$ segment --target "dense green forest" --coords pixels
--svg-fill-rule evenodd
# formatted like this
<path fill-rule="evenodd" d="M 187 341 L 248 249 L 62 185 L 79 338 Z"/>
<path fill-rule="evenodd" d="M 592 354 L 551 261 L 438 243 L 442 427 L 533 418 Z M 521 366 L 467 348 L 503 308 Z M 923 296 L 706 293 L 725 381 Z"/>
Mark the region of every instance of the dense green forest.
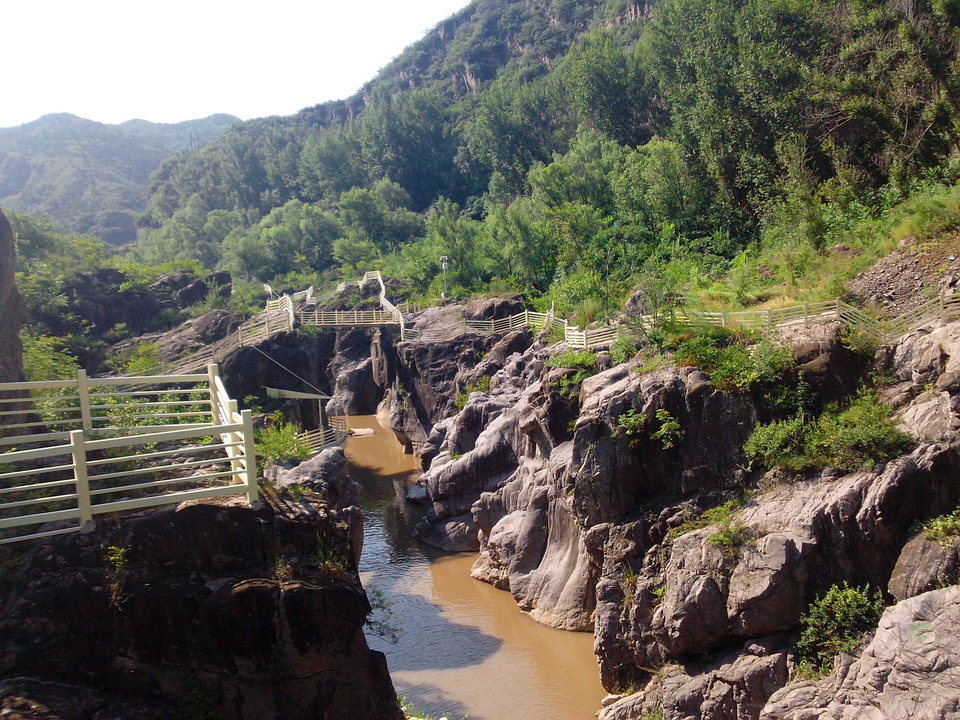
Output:
<path fill-rule="evenodd" d="M 47 216 L 67 230 L 94 235 L 111 244 L 118 245 L 136 240 L 136 218 L 145 208 L 149 176 L 165 158 L 200 147 L 239 119 L 224 114 L 173 124 L 159 124 L 136 119 L 119 125 L 107 125 L 60 112 L 20 126 L 0 129 L 0 207 L 21 212 Z"/>
<path fill-rule="evenodd" d="M 561 311 L 614 308 L 637 278 L 667 276 L 707 287 L 770 252 L 795 280 L 835 241 L 875 242 L 890 233 L 875 224 L 912 195 L 937 192 L 957 179 L 958 27 L 960 4 L 954 0 L 662 0 L 656 4 L 623 0 L 478 0 L 405 51 L 351 100 L 237 126 L 198 151 L 171 159 L 156 174 L 136 256 L 148 262 L 177 256 L 231 269 L 238 276 L 296 284 L 319 274 L 352 274 L 373 266 L 407 279 L 422 293 L 436 293 L 439 255 L 450 255 L 456 291 L 514 287 L 556 303 Z M 716 301 L 741 303 L 764 299 L 742 289 Z"/>
<path fill-rule="evenodd" d="M 103 260 L 144 281 L 176 263 L 231 270 L 235 289 L 270 281 L 278 289 L 297 289 L 377 267 L 428 297 L 440 294 L 440 255 L 450 256 L 453 294 L 519 289 L 535 304 L 587 322 L 620 309 L 627 293 L 639 286 L 651 304 L 670 298 L 723 309 L 843 295 L 845 281 L 907 235 L 934 235 L 960 229 L 958 39 L 960 0 L 661 0 L 655 3 L 624 0 L 476 0 L 391 62 L 353 98 L 278 117 L 238 124 L 198 150 L 169 158 L 154 175 L 137 245 L 126 258 Z M 838 257 L 829 249 L 840 242 L 854 251 Z"/>

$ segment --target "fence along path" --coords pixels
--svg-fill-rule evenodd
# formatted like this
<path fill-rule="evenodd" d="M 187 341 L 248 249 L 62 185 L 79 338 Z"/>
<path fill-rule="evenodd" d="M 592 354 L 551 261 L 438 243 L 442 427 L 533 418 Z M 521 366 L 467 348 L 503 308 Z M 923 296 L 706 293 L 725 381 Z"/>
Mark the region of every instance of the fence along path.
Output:
<path fill-rule="evenodd" d="M 421 331 L 406 326 L 403 309 L 413 310 L 407 304 L 395 305 L 386 296 L 386 287 L 380 271 L 367 271 L 360 280 L 340 282 L 336 290 L 341 293 L 348 287 L 361 287 L 370 282 L 378 284 L 380 309 L 343 311 L 295 310 L 302 303 L 310 304 L 315 294 L 312 286 L 303 291 L 268 301 L 264 311 L 246 322 L 228 337 L 169 367 L 166 371 L 172 374 L 199 372 L 208 363 L 222 359 L 239 347 L 258 343 L 278 333 L 292 330 L 297 323 L 322 327 L 342 327 L 399 325 L 402 341 L 431 341 L 437 339 L 429 330 Z M 766 329 L 834 320 L 844 323 L 880 342 L 888 340 L 936 319 L 944 320 L 960 315 L 960 296 L 943 294 L 892 320 L 880 320 L 839 299 L 776 309 L 728 312 L 678 311 L 672 316 L 676 321 L 730 327 Z M 582 329 L 549 313 L 525 312 L 495 320 L 467 320 L 463 323 L 468 331 L 490 334 L 526 326 L 538 329 L 546 327 L 562 329 L 569 347 L 587 350 L 609 348 L 619 336 L 619 325 Z M 652 316 L 642 316 L 638 322 L 643 329 L 650 330 L 657 320 Z"/>
<path fill-rule="evenodd" d="M 257 499 L 257 476 L 251 411 L 238 412 L 236 401 L 229 398 L 214 364 L 205 373 L 140 377 L 87 378 L 82 370 L 75 380 L 0 384 L 0 411 L 11 422 L 0 427 L 0 449 L 33 445 L 38 447 L 0 452 L 0 544 L 76 531 L 97 515 L 220 496 L 244 494 L 251 503 Z M 35 531 L 36 526 L 52 522 L 67 523 L 59 528 Z"/>

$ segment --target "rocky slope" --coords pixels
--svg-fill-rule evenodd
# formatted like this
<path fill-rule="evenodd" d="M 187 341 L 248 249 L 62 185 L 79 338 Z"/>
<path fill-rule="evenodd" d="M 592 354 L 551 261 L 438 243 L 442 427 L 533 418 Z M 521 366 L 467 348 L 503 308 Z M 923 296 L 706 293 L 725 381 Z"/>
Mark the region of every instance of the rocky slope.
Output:
<path fill-rule="evenodd" d="M 447 550 L 479 549 L 473 575 L 508 591 L 534 619 L 564 629 L 593 630 L 603 683 L 612 691 L 643 688 L 608 705 L 603 720 L 642 718 L 645 712 L 662 711 L 665 718 L 756 718 L 773 692 L 789 683 L 794 634 L 809 603 L 835 582 L 889 588 L 900 600 L 930 588 L 956 572 L 956 558 L 941 553 L 931 572 L 921 572 L 901 553 L 938 553 L 909 546 L 914 523 L 952 510 L 960 501 L 960 449 L 953 438 L 960 415 L 955 363 L 960 361 L 960 324 L 914 333 L 878 355 L 878 370 L 894 378 L 884 392 L 901 424 L 921 442 L 912 453 L 869 471 L 845 474 L 831 468 L 797 478 L 773 471 L 761 476 L 745 471 L 741 447 L 757 422 L 767 420 L 766 410 L 750 397 L 718 390 L 707 374 L 693 367 L 668 367 L 652 373 L 638 372 L 634 363 L 612 366 L 600 356 L 596 373 L 572 393 L 562 390 L 569 371 L 545 363 L 552 350 L 536 344 L 502 359 L 492 373 L 488 392 L 474 392 L 462 412 L 435 425 L 422 452 L 429 465 L 422 479 L 431 505 L 418 530 L 421 538 Z M 854 389 L 863 363 L 840 343 L 837 326 L 788 332 L 794 360 L 823 403 Z M 673 443 L 654 438 L 658 409 L 679 422 Z M 644 432 L 632 438 L 619 428 L 618 419 L 630 410 L 648 419 Z M 731 516 L 721 522 L 698 521 L 703 511 L 733 499 Z"/>

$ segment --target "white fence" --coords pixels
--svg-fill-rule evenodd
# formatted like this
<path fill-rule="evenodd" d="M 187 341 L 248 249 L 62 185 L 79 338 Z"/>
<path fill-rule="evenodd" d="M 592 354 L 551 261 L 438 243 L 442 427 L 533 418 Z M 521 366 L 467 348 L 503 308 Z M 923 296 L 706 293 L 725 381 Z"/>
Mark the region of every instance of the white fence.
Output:
<path fill-rule="evenodd" d="M 317 453 L 326 448 L 338 446 L 342 447 L 348 435 L 346 419 L 341 417 L 335 417 L 330 419 L 330 427 L 305 431 L 299 434 L 299 438 L 308 446 L 313 453 Z"/>
<path fill-rule="evenodd" d="M 97 515 L 211 497 L 244 494 L 251 503 L 258 497 L 251 411 L 237 412 L 237 404 L 227 396 L 214 364 L 204 374 L 88 379 L 82 370 L 76 380 L 0 384 L 0 406 L 10 423 L 1 426 L 0 446 L 44 446 L 0 452 L 0 543 L 74 532 Z M 32 528 L 53 522 L 67 525 L 30 532 Z"/>

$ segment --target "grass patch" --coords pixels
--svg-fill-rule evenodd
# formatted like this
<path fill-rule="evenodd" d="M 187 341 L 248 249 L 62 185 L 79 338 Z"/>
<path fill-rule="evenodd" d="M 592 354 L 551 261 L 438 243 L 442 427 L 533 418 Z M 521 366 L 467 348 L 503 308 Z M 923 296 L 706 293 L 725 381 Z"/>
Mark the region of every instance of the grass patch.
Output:
<path fill-rule="evenodd" d="M 712 543 L 727 547 L 739 546 L 749 538 L 749 529 L 741 523 L 734 521 L 735 513 L 747 503 L 749 496 L 744 492 L 738 496 L 687 520 L 669 531 L 666 538 L 666 543 L 671 544 L 678 538 L 690 532 L 714 525 L 719 527 L 718 533 L 710 538 Z M 740 542 L 734 542 L 735 538 L 740 538 Z M 717 536 L 721 536 L 719 540 L 713 540 Z"/>
<path fill-rule="evenodd" d="M 454 406 L 458 411 L 462 411 L 466 406 L 468 402 L 470 394 L 477 392 L 489 393 L 491 380 L 490 376 L 481 376 L 476 382 L 469 385 L 461 392 L 456 395 Z"/>
<path fill-rule="evenodd" d="M 926 538 L 939 543 L 944 546 L 951 546 L 957 538 L 960 538 L 960 508 L 956 508 L 952 513 L 935 517 L 923 523 L 920 528 Z"/>
<path fill-rule="evenodd" d="M 560 378 L 556 386 L 561 394 L 568 398 L 572 398 L 584 380 L 596 373 L 596 354 L 588 351 L 568 351 L 551 357 L 546 360 L 546 365 L 549 367 L 573 370 L 573 373 Z"/>

